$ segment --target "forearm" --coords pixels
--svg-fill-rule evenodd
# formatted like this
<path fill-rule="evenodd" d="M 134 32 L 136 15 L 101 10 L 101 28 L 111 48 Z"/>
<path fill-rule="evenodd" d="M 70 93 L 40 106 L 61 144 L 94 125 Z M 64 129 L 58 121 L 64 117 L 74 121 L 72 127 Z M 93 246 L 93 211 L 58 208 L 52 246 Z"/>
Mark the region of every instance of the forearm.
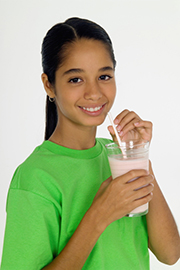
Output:
<path fill-rule="evenodd" d="M 78 227 L 69 241 L 62 251 L 50 264 L 43 268 L 43 270 L 78 270 L 82 269 L 82 268 L 88 257 L 93 248 L 102 232 L 103 232 L 98 225 L 99 224 L 94 209 L 91 209 L 87 211 L 87 212 L 80 223 Z"/>
<path fill-rule="evenodd" d="M 149 212 L 147 215 L 147 221 L 149 240 L 149 247 L 151 250 L 160 261 L 167 264 L 173 264 L 179 259 L 180 255 L 180 238 L 178 230 L 174 219 L 171 212 L 161 191 L 155 179 L 154 183 L 154 187 L 153 198 L 149 204 Z M 152 168 L 150 163 L 150 173 L 153 174 Z"/>

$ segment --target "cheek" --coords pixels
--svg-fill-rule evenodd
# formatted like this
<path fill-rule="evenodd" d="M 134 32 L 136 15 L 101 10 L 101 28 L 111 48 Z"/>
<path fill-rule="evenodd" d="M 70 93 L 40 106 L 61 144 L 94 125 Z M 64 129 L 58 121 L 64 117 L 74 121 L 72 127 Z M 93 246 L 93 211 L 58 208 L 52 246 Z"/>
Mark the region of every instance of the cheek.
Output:
<path fill-rule="evenodd" d="M 72 113 L 73 110 L 76 105 L 76 103 L 78 99 L 77 93 L 75 92 L 71 92 L 71 93 L 67 91 L 62 92 L 64 93 L 58 94 L 56 96 L 56 105 L 60 111 L 64 114 L 67 114 Z"/>
<path fill-rule="evenodd" d="M 114 83 L 110 89 L 109 94 L 109 98 L 112 102 L 113 103 L 116 96 L 116 84 Z"/>

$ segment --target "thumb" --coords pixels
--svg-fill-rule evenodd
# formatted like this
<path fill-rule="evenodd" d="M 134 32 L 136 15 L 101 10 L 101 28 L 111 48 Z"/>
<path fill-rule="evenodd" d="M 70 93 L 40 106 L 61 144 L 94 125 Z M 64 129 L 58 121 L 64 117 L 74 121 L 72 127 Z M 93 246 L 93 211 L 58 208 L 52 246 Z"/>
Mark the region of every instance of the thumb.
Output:
<path fill-rule="evenodd" d="M 112 180 L 112 176 L 109 177 L 109 178 L 102 182 L 102 183 L 97 193 L 96 194 L 95 198 L 93 199 L 95 200 L 102 195 L 113 179 Z"/>
<path fill-rule="evenodd" d="M 114 130 L 112 126 L 108 126 L 107 129 L 108 127 L 108 131 L 109 131 L 113 141 L 116 142 L 117 142 L 117 138 L 116 138 Z"/>

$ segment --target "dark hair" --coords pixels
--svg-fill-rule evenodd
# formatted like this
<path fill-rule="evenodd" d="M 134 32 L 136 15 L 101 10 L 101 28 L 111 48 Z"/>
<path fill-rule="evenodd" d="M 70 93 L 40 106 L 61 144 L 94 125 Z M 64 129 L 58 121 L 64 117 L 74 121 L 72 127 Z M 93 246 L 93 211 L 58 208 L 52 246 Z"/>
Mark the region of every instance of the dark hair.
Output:
<path fill-rule="evenodd" d="M 112 60 L 115 68 L 116 62 L 113 50 L 112 43 L 107 33 L 102 27 L 95 23 L 91 21 L 85 19 L 75 18 L 71 18 L 62 23 L 56 24 L 48 31 L 43 41 L 42 46 L 42 61 L 43 71 L 48 77 L 49 82 L 53 85 L 55 84 L 55 74 L 58 68 L 62 65 L 65 58 L 65 53 L 68 45 L 71 44 L 77 40 L 82 38 L 98 40 L 102 42 L 107 48 L 110 54 Z M 55 127 L 56 127 L 58 118 L 57 114 L 57 110 L 55 102 L 50 102 L 47 95 L 46 108 L 46 119 L 45 138 L 47 141 L 54 131 Z"/>

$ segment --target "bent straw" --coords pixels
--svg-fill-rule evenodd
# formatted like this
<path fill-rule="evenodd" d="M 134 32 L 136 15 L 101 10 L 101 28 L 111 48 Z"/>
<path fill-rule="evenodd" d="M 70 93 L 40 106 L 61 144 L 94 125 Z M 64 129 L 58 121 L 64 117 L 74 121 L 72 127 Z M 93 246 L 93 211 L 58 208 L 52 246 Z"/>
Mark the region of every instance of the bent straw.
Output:
<path fill-rule="evenodd" d="M 120 139 L 119 135 L 115 126 L 113 120 L 112 116 L 110 112 L 108 112 L 108 116 L 112 126 L 115 133 L 116 139 L 117 137 L 118 144 L 122 152 L 124 158 L 126 158 L 126 154 L 122 146 L 122 143 Z"/>

